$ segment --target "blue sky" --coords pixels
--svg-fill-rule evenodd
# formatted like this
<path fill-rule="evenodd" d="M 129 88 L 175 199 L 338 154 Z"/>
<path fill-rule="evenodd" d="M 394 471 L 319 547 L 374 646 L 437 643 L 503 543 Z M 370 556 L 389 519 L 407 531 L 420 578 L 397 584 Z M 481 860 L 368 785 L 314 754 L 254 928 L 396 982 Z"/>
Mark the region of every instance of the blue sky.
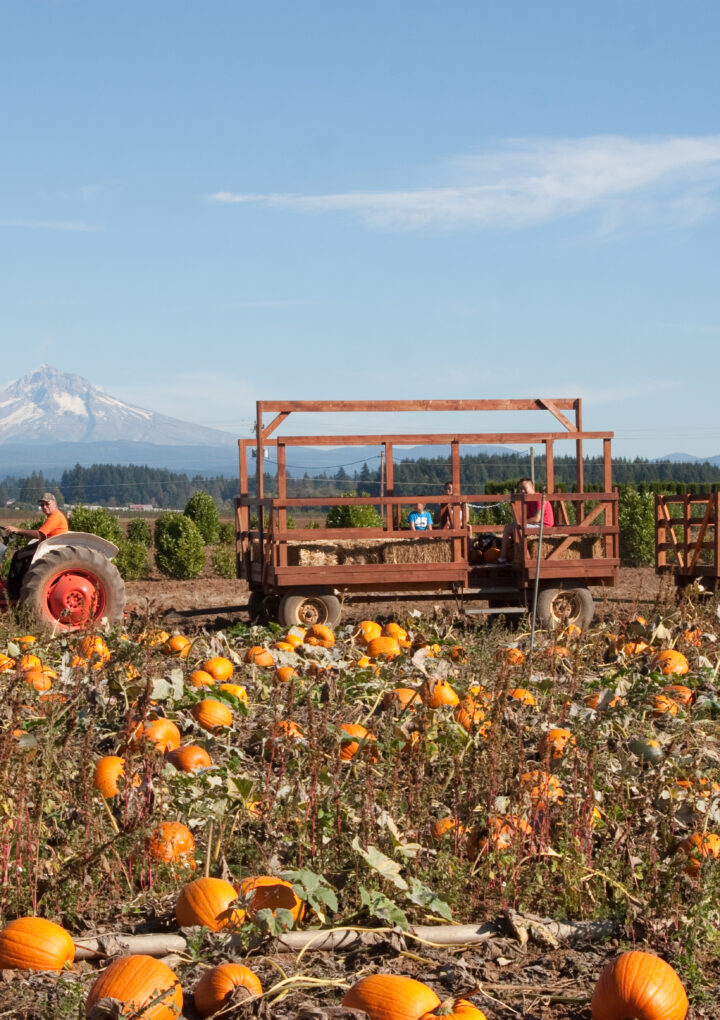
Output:
<path fill-rule="evenodd" d="M 583 396 L 586 429 L 614 429 L 618 454 L 657 456 L 682 449 L 705 457 L 720 453 L 720 420 L 716 414 L 720 317 L 717 283 L 720 193 L 719 6 L 704 0 L 507 1 L 242 2 L 238 0 L 1 0 L 0 75 L 3 110 L 3 183 L 0 213 L 3 385 L 45 362 L 84 376 L 120 399 L 187 420 L 247 435 L 255 399 Z M 346 421 L 302 425 L 338 432 Z"/>

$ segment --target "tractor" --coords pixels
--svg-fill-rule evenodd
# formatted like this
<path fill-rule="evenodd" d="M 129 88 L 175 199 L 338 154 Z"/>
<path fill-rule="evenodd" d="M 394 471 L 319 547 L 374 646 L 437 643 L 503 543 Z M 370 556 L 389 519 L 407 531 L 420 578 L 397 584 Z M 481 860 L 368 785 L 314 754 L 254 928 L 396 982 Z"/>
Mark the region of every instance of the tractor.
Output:
<path fill-rule="evenodd" d="M 0 603 L 4 601 L 5 609 L 15 604 L 28 612 L 43 632 L 55 632 L 97 625 L 104 620 L 114 624 L 122 619 L 125 603 L 125 589 L 123 579 L 112 561 L 119 549 L 111 542 L 92 534 L 80 532 L 67 532 L 39 542 L 22 578 L 19 592 L 9 593 L 7 581 L 0 581 Z"/>

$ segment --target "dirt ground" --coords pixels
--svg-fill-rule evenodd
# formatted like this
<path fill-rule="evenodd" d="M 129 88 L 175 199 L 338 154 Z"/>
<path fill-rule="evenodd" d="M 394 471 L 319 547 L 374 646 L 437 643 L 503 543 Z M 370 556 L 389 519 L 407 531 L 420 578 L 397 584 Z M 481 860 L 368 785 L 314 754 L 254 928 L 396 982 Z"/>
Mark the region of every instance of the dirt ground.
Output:
<path fill-rule="evenodd" d="M 165 621 L 174 626 L 221 628 L 233 622 L 246 620 L 248 589 L 244 581 L 217 577 L 208 570 L 199 578 L 188 581 L 176 581 L 156 575 L 145 581 L 127 583 L 127 602 L 140 617 Z M 642 608 L 647 611 L 656 605 L 667 604 L 674 598 L 674 590 L 671 582 L 656 575 L 653 568 L 620 568 L 620 584 L 612 589 L 593 589 L 597 616 L 601 618 L 631 615 Z M 454 601 L 436 597 L 416 602 L 396 602 L 391 599 L 366 601 L 360 596 L 345 605 L 344 620 L 362 619 L 369 612 L 379 618 L 391 618 L 415 608 L 425 612 L 434 612 L 434 606 L 454 607 Z"/>

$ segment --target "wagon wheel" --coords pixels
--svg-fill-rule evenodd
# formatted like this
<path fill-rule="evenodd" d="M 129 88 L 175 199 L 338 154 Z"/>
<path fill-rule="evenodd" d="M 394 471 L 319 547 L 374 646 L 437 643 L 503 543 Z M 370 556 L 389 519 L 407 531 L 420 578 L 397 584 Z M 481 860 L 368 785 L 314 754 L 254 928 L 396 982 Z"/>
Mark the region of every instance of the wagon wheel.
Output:
<path fill-rule="evenodd" d="M 318 593 L 298 594 L 288 593 L 282 597 L 278 611 L 278 618 L 280 623 L 285 626 L 299 626 L 308 627 L 318 624 L 324 624 L 334 628 L 341 620 L 341 608 L 339 599 L 335 595 Z"/>
<path fill-rule="evenodd" d="M 545 588 L 539 592 L 537 604 L 537 621 L 544 629 L 553 630 L 564 628 L 572 624 L 584 630 L 592 621 L 594 614 L 594 602 L 588 589 L 584 587 L 572 588 Z"/>
<path fill-rule="evenodd" d="M 98 551 L 82 546 L 60 546 L 53 549 L 30 566 L 23 579 L 20 595 L 20 605 L 31 613 L 40 627 L 45 630 L 69 630 L 90 625 L 105 618 L 112 623 L 122 619 L 125 600 L 125 589 L 123 580 L 114 564 Z"/>

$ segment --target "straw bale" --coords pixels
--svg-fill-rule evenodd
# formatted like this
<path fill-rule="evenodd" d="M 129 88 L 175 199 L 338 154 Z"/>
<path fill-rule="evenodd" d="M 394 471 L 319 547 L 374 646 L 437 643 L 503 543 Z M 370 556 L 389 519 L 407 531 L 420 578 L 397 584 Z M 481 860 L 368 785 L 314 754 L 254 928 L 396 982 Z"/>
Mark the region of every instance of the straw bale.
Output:
<path fill-rule="evenodd" d="M 337 565 L 340 561 L 336 543 L 330 541 L 319 540 L 312 542 L 288 542 L 288 566 L 322 566 Z"/>
<path fill-rule="evenodd" d="M 396 564 L 409 563 L 430 563 L 451 562 L 452 556 L 451 541 L 446 539 L 428 538 L 410 538 L 394 540 L 385 544 L 383 551 L 383 562 Z"/>

